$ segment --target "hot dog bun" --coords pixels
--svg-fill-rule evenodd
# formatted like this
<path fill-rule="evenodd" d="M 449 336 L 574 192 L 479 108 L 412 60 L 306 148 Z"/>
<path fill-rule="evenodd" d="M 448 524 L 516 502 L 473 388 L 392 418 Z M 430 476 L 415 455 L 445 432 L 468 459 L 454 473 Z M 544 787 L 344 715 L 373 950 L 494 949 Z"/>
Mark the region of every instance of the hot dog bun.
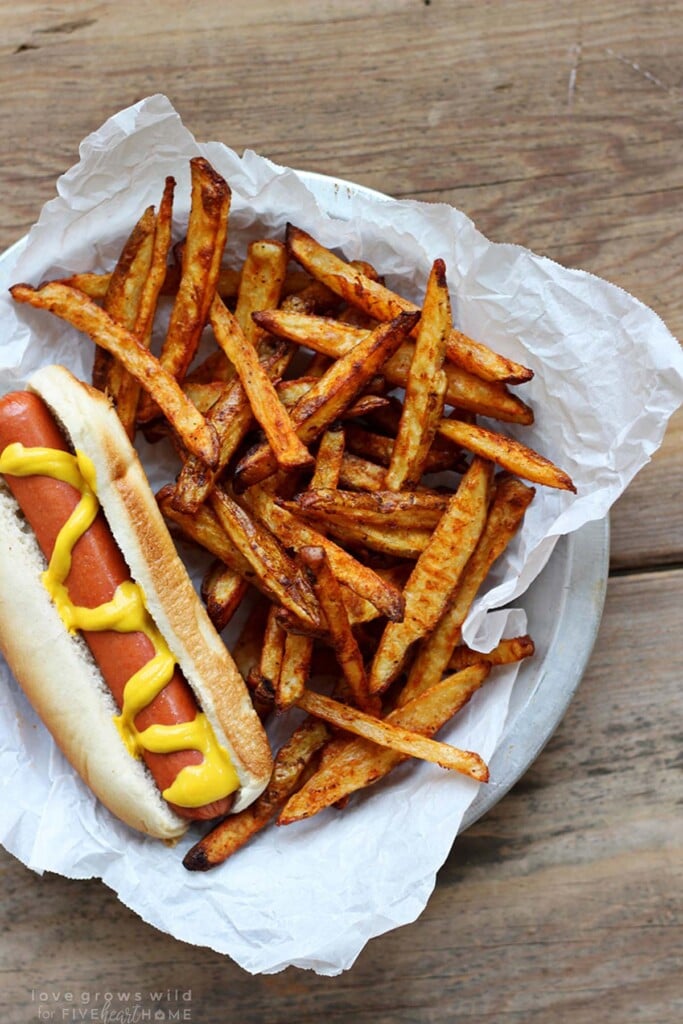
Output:
<path fill-rule="evenodd" d="M 238 811 L 253 801 L 267 784 L 272 766 L 269 744 L 243 681 L 227 649 L 213 627 L 177 553 L 137 455 L 108 399 L 61 367 L 43 367 L 29 382 L 28 389 L 39 395 L 51 410 L 74 449 L 83 450 L 95 466 L 98 499 L 113 535 L 126 560 L 134 580 L 142 587 L 150 614 L 170 646 L 205 715 L 230 756 L 241 782 L 232 809 Z M 189 822 L 175 814 L 164 800 L 143 764 L 129 755 L 113 721 L 117 709 L 84 642 L 68 634 L 39 577 L 46 562 L 15 501 L 3 484 L 0 491 L 0 645 L 14 674 L 65 755 L 101 801 L 129 826 L 162 839 L 175 839 L 185 831 Z"/>

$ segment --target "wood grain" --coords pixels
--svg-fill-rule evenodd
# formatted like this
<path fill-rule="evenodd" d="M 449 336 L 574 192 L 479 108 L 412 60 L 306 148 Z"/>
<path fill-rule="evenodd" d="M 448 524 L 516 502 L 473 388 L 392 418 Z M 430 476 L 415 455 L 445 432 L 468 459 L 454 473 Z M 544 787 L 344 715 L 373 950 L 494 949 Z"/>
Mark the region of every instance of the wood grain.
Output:
<path fill-rule="evenodd" d="M 0 249 L 22 236 L 55 190 L 55 179 L 77 159 L 79 142 L 118 109 L 154 92 L 166 92 L 196 136 L 256 150 L 278 162 L 346 177 L 394 195 L 455 204 L 493 241 L 522 244 L 552 259 L 608 278 L 654 308 L 676 336 L 683 337 L 683 164 L 681 160 L 683 79 L 683 3 L 679 0 L 476 2 L 461 0 L 253 0 L 248 4 L 166 2 L 17 2 L 0 6 Z M 207 1024 L 340 1021 L 504 1024 L 675 1023 L 683 1017 L 683 832 L 680 810 L 681 608 L 683 604 L 683 418 L 679 412 L 653 461 L 639 474 L 612 512 L 612 570 L 604 619 L 587 676 L 561 726 L 533 767 L 503 802 L 458 841 L 418 922 L 371 941 L 350 971 L 333 980 L 289 969 L 276 977 L 250 977 L 221 955 L 184 945 L 147 927 L 98 882 L 36 876 L 0 852 L 0 1018 L 10 1024 L 40 1019 L 31 991 L 69 990 L 81 997 L 98 991 L 192 989 L 191 1019 Z"/>
<path fill-rule="evenodd" d="M 290 969 L 274 977 L 252 977 L 212 951 L 195 949 L 150 930 L 97 882 L 74 882 L 53 876 L 40 879 L 6 855 L 0 863 L 4 923 L 2 992 L 6 1001 L 2 1019 L 13 1024 L 30 1020 L 31 990 L 68 989 L 78 995 L 105 990 L 192 989 L 192 1016 L 204 1024 L 222 1024 L 238 1007 L 242 1024 L 342 1020 L 346 1012 L 361 1024 L 409 1024 L 419 1021 L 471 1021 L 483 1024 L 544 1024 L 548 1021 L 593 1024 L 598 1006 L 601 1020 L 613 1024 L 629 1021 L 672 1022 L 680 1005 L 683 958 L 683 824 L 680 817 L 680 723 L 675 714 L 683 671 L 683 651 L 669 645 L 667 609 L 681 596 L 678 572 L 619 577 L 610 584 L 599 640 L 585 679 L 563 723 L 533 767 L 503 802 L 455 843 L 427 909 L 415 924 L 371 941 L 351 971 L 334 980 Z M 613 653 L 623 647 L 636 619 L 642 632 L 618 672 Z"/>

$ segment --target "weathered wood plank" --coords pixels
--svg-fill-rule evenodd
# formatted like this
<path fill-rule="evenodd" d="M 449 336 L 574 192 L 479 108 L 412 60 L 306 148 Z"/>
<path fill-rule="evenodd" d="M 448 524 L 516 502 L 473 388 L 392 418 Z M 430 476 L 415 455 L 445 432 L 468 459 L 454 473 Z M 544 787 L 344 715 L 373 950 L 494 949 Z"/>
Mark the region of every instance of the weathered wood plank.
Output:
<path fill-rule="evenodd" d="M 558 4 L 550 0 L 481 4 L 450 0 L 350 0 L 343 4 L 290 0 L 253 0 L 248 4 L 121 1 L 115 5 L 67 0 L 58 4 L 21 0 L 0 8 L 0 249 L 22 236 L 54 191 L 56 177 L 76 160 L 79 141 L 116 110 L 157 91 L 168 94 L 199 139 L 218 138 L 239 150 L 250 147 L 279 162 L 350 178 L 392 194 L 456 204 L 495 241 L 512 242 L 614 281 L 657 310 L 676 336 L 683 337 L 683 164 L 680 159 L 681 52 L 683 20 L 682 0 Z M 110 989 L 147 992 L 192 987 L 191 1018 L 205 1023 L 352 1020 L 381 1023 L 475 1021 L 479 1024 L 629 1023 L 674 1024 L 683 1013 L 682 846 L 679 761 L 681 656 L 683 420 L 677 415 L 660 452 L 615 507 L 612 517 L 612 564 L 621 574 L 610 583 L 605 618 L 589 671 L 561 727 L 533 768 L 500 805 L 456 844 L 425 913 L 415 924 L 369 943 L 352 971 L 334 981 L 296 972 L 254 979 L 211 951 L 190 948 L 145 926 L 98 883 L 38 878 L 0 852 L 0 1016 L 10 1024 L 40 1019 L 31 991 L 70 990 L 80 998 Z"/>
<path fill-rule="evenodd" d="M 683 668 L 683 650 L 676 638 L 683 601 L 683 571 L 616 578 L 610 583 L 602 627 L 588 672 L 561 726 L 538 760 L 506 799 L 456 843 L 426 910 L 416 923 L 370 942 L 352 970 L 334 981 L 290 969 L 278 976 L 253 978 L 213 952 L 185 946 L 143 924 L 98 883 L 35 876 L 4 854 L 0 857 L 4 931 L 0 945 L 7 1024 L 32 1019 L 31 990 L 70 989 L 80 998 L 99 991 L 192 989 L 192 1020 L 220 1024 L 237 1013 L 244 1024 L 353 1019 L 365 1024 L 449 1023 L 455 1019 L 487 1024 L 559 1021 L 593 1024 L 597 1010 L 606 1024 L 635 1020 L 674 1024 L 683 962 L 683 824 L 680 817 L 680 727 L 677 712 Z"/>

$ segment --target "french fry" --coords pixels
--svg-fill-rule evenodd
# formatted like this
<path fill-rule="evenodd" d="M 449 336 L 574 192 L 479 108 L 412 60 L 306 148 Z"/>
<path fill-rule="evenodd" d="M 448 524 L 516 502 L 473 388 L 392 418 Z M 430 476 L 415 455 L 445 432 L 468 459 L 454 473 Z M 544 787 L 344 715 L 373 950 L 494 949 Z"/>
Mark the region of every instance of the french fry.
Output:
<path fill-rule="evenodd" d="M 263 642 L 263 638 L 271 602 L 262 594 L 258 594 L 250 609 L 234 642 L 231 652 L 236 665 L 243 679 L 248 680 L 253 669 L 258 667 Z M 254 701 L 261 718 L 270 713 L 272 706 L 272 702 L 262 703 Z M 252 691 L 252 701 L 254 696 Z"/>
<path fill-rule="evenodd" d="M 353 350 L 339 360 L 320 378 L 315 382 L 306 396 L 300 400 L 292 410 L 291 417 L 299 438 L 306 444 L 313 442 L 327 426 L 334 422 L 399 346 L 418 318 L 418 314 L 406 314 L 389 323 L 381 325 Z M 261 445 L 241 461 L 235 469 L 235 486 L 241 490 L 264 479 L 276 470 L 277 463 L 269 445 Z"/>
<path fill-rule="evenodd" d="M 203 383 L 191 382 L 186 379 L 182 385 L 182 390 L 204 416 L 206 416 L 216 403 L 220 399 L 224 398 L 231 384 L 220 381 L 214 381 L 210 383 Z"/>
<path fill-rule="evenodd" d="M 295 704 L 297 699 L 303 694 L 309 679 L 313 654 L 313 638 L 289 630 L 285 640 L 279 676 L 275 690 L 275 706 L 280 713 Z M 313 480 L 336 483 L 339 465 L 343 451 L 343 430 L 327 430 L 321 439 L 316 459 Z M 356 615 L 368 614 L 367 609 L 358 610 L 359 599 L 353 600 L 356 596 L 345 587 L 344 601 L 346 606 L 351 603 Z"/>
<path fill-rule="evenodd" d="M 393 557 L 416 560 L 430 542 L 432 531 L 428 529 L 412 528 L 401 526 L 394 528 L 391 523 L 380 526 L 364 523 L 345 521 L 325 515 L 316 518 L 310 517 L 316 528 L 322 526 L 326 533 L 343 545 L 361 551 L 374 551 Z"/>
<path fill-rule="evenodd" d="M 309 680 L 313 652 L 314 642 L 311 637 L 291 632 L 286 633 L 283 654 L 279 676 L 275 690 L 275 702 L 276 710 L 280 713 L 295 705 L 303 693 Z"/>
<path fill-rule="evenodd" d="M 105 298 L 111 279 L 111 272 L 106 273 L 82 272 L 60 279 L 58 283 L 74 288 L 82 292 L 92 299 L 101 301 Z"/>
<path fill-rule="evenodd" d="M 225 306 L 219 297 L 215 297 L 211 307 L 210 318 L 218 344 L 235 367 L 250 404 L 253 415 L 262 427 L 279 466 L 284 469 L 298 469 L 313 465 L 314 459 L 298 437 L 286 410 L 279 400 L 274 386 L 264 366 L 259 360 L 254 344 L 244 334 L 237 319 Z"/>
<path fill-rule="evenodd" d="M 325 638 L 334 651 L 351 698 L 357 707 L 372 714 L 379 715 L 380 705 L 379 700 L 370 698 L 367 676 L 362 655 L 351 628 L 340 584 L 332 571 L 324 548 L 307 546 L 299 550 L 298 557 L 308 570 L 312 580 L 313 588 L 321 608 L 326 629 Z"/>
<path fill-rule="evenodd" d="M 482 379 L 465 369 L 445 362 L 443 368 L 447 380 L 445 402 L 494 419 L 526 425 L 532 424 L 534 418 L 532 409 L 518 397 L 512 394 L 503 382 Z M 274 334 L 334 358 L 344 355 L 367 336 L 367 329 L 355 327 L 336 320 L 280 310 L 255 314 L 255 320 L 265 329 Z M 382 373 L 393 386 L 405 387 L 414 353 L 414 342 L 406 341 L 384 365 Z"/>
<path fill-rule="evenodd" d="M 255 583 L 277 603 L 287 609 L 305 625 L 317 630 L 320 625 L 318 606 L 312 591 L 301 570 L 288 555 L 284 548 L 274 536 L 231 498 L 223 488 L 215 487 L 209 499 L 211 507 L 221 525 L 235 546 L 251 567 L 250 575 Z"/>
<path fill-rule="evenodd" d="M 208 466 L 216 465 L 218 457 L 218 439 L 214 430 L 185 395 L 177 382 L 161 365 L 158 359 L 141 344 L 136 336 L 127 331 L 83 293 L 57 282 L 51 282 L 37 289 L 25 284 L 17 284 L 10 289 L 14 299 L 51 312 L 89 336 L 94 343 L 110 351 L 153 397 L 188 450 Z"/>
<path fill-rule="evenodd" d="M 474 453 L 494 462 L 503 468 L 532 482 L 559 489 L 575 492 L 576 488 L 568 475 L 543 456 L 514 439 L 476 425 L 452 419 L 441 419 L 438 428 L 439 434 Z"/>
<path fill-rule="evenodd" d="M 327 748 L 325 757 L 318 771 L 288 800 L 277 821 L 284 825 L 309 817 L 360 789 L 376 783 L 398 765 L 407 760 L 408 755 L 390 748 L 382 748 L 366 738 L 343 738 L 333 741 Z M 452 675 L 404 706 L 391 712 L 384 721 L 413 731 L 430 738 L 459 710 L 484 683 L 490 671 L 490 666 L 479 664 Z"/>
<path fill-rule="evenodd" d="M 243 496 L 243 502 L 256 518 L 266 525 L 287 549 L 297 550 L 306 545 L 321 546 L 325 549 L 336 577 L 352 590 L 369 601 L 384 615 L 391 620 L 399 620 L 404 614 L 404 601 L 400 592 L 392 583 L 383 579 L 369 567 L 360 562 L 340 547 L 290 513 L 276 505 L 271 495 L 261 487 L 252 487 Z"/>
<path fill-rule="evenodd" d="M 117 264 L 109 277 L 109 284 L 104 297 L 104 307 L 110 316 L 129 330 L 133 330 L 138 316 L 142 291 L 150 269 L 154 238 L 155 222 L 154 206 L 149 206 L 145 210 L 122 248 Z"/>
<path fill-rule="evenodd" d="M 183 864 L 189 870 L 204 871 L 221 864 L 268 824 L 299 785 L 315 755 L 329 738 L 329 731 L 325 724 L 318 720 L 307 718 L 293 733 L 289 739 L 276 753 L 271 780 L 262 795 L 248 808 L 223 820 L 189 850 L 184 857 Z"/>
<path fill-rule="evenodd" d="M 375 744 L 409 756 L 421 759 L 447 769 L 459 772 L 479 781 L 488 781 L 488 771 L 486 765 L 478 754 L 460 749 L 432 739 L 398 724 L 395 720 L 377 718 L 347 704 L 343 704 L 331 698 L 308 690 L 297 702 L 298 707 L 336 727 L 362 737 Z"/>
<path fill-rule="evenodd" d="M 244 598 L 249 588 L 248 580 L 232 569 L 223 564 L 220 560 L 216 560 L 206 572 L 202 580 L 201 595 L 210 618 L 217 631 L 221 632 L 228 624 Z"/>
<path fill-rule="evenodd" d="M 448 663 L 448 670 L 453 671 L 458 671 L 469 666 L 483 662 L 492 666 L 497 666 L 511 664 L 532 656 L 535 652 L 535 645 L 531 637 L 527 634 L 522 636 L 502 639 L 490 652 L 480 652 L 463 645 L 456 647 Z"/>
<path fill-rule="evenodd" d="M 182 260 L 182 272 L 166 335 L 161 350 L 160 361 L 172 376 L 182 380 L 195 354 L 215 293 L 227 232 L 231 195 L 230 187 L 203 157 L 190 159 L 191 181 L 191 205 Z"/>
<path fill-rule="evenodd" d="M 252 320 L 252 313 L 277 307 L 286 278 L 287 254 L 283 243 L 273 240 L 258 240 L 249 245 L 246 258 L 238 274 L 234 293 L 236 297 L 235 318 L 247 342 L 261 355 L 261 348 L 267 333 Z M 227 381 L 233 378 L 236 369 L 230 357 L 222 348 L 208 355 L 202 364 L 193 371 L 191 379 L 204 381 L 219 379 Z"/>
<path fill-rule="evenodd" d="M 286 249 L 283 243 L 275 240 L 265 239 L 250 243 L 245 260 L 242 267 L 235 311 L 235 316 L 247 340 L 257 351 L 267 332 L 257 324 L 253 318 L 253 313 L 274 308 L 279 305 L 285 280 L 288 258 Z"/>
<path fill-rule="evenodd" d="M 434 630 L 423 640 L 411 667 L 406 683 L 397 700 L 402 704 L 439 680 L 446 669 L 456 644 L 460 641 L 462 627 L 475 597 L 492 565 L 502 553 L 518 530 L 535 491 L 513 477 L 507 477 L 498 482 L 481 536 L 463 572 L 458 585 Z"/>
<path fill-rule="evenodd" d="M 210 471 L 200 460 L 191 457 L 186 459 L 176 482 L 173 504 L 178 511 L 195 512 L 209 495 L 218 476 L 233 456 L 253 424 L 253 414 L 248 398 L 239 380 L 235 379 L 225 385 L 219 398 L 211 405 L 207 417 L 218 438 L 219 451 L 216 466 Z M 262 356 L 265 371 L 269 376 L 276 377 L 285 370 L 291 357 L 291 351 L 286 347 L 276 347 L 273 351 Z"/>
<path fill-rule="evenodd" d="M 166 277 L 168 255 L 172 239 L 172 222 L 175 181 L 170 175 L 166 180 L 154 225 L 154 231 L 148 271 L 141 288 L 133 330 L 143 346 L 150 348 L 153 326 L 158 302 Z M 111 374 L 111 387 L 114 394 L 117 412 L 130 438 L 134 438 L 136 426 L 137 411 L 141 388 L 136 378 L 124 370 L 121 364 L 116 363 L 117 371 Z"/>
<path fill-rule="evenodd" d="M 411 645 L 426 635 L 435 627 L 443 612 L 478 541 L 485 524 L 491 490 L 492 464 L 476 458 L 450 501 L 447 509 L 433 533 L 429 543 L 418 559 L 404 590 L 405 614 L 401 623 L 387 623 L 370 670 L 370 690 L 374 693 L 383 692 L 400 673 Z"/>
<path fill-rule="evenodd" d="M 249 561 L 245 558 L 223 528 L 217 517 L 208 505 L 201 505 L 194 513 L 186 513 L 175 508 L 174 502 L 175 490 L 171 483 L 161 488 L 156 495 L 157 502 L 165 519 L 179 528 L 182 535 L 203 548 L 239 575 L 256 585 L 256 576 Z"/>
<path fill-rule="evenodd" d="M 257 699 L 266 702 L 273 702 L 275 698 L 284 654 L 286 635 L 277 618 L 277 606 L 271 603 L 267 616 L 257 670 L 253 670 L 248 679 L 249 686 L 254 690 Z"/>
<path fill-rule="evenodd" d="M 448 504 L 448 495 L 436 492 L 420 491 L 397 492 L 384 490 L 367 493 L 352 492 L 329 488 L 311 488 L 288 499 L 277 502 L 294 513 L 306 516 L 313 515 L 324 521 L 326 517 L 336 517 L 342 522 L 369 524 L 380 527 L 390 525 L 392 529 L 398 526 L 432 529 L 437 525 Z"/>
<path fill-rule="evenodd" d="M 310 273 L 351 305 L 359 308 L 374 319 L 384 321 L 392 319 L 402 312 L 416 310 L 416 306 L 365 274 L 362 269 L 338 257 L 301 229 L 289 224 L 287 228 L 287 245 L 292 257 Z M 459 331 L 457 338 L 448 340 L 447 347 L 448 356 L 455 364 L 488 380 L 515 383 L 527 382 L 533 375 L 530 369 L 501 356 L 485 346 L 466 337 Z"/>
<path fill-rule="evenodd" d="M 314 471 L 309 488 L 337 488 L 344 457 L 345 439 L 343 427 L 339 424 L 333 425 L 323 433 L 318 446 Z"/>
<path fill-rule="evenodd" d="M 109 284 L 103 300 L 103 307 L 110 316 L 128 330 L 134 332 L 144 283 L 149 272 L 153 247 L 155 214 L 151 206 L 144 211 L 124 245 L 116 265 L 109 278 Z M 117 403 L 121 378 L 124 373 L 120 363 L 107 351 L 98 347 L 94 350 L 93 381 Z"/>
<path fill-rule="evenodd" d="M 385 470 L 383 466 L 345 450 L 341 465 L 338 484 L 343 487 L 351 488 L 355 490 L 373 492 L 383 490 L 385 481 Z"/>
<path fill-rule="evenodd" d="M 382 434 L 378 434 L 355 423 L 350 423 L 346 429 L 346 437 L 347 447 L 351 453 L 388 467 L 390 463 L 394 445 L 393 439 Z M 424 463 L 424 470 L 428 473 L 440 472 L 451 469 L 460 470 L 463 464 L 460 450 L 454 447 L 446 448 L 439 448 L 434 444 L 427 454 Z M 385 489 L 386 479 L 385 474 L 382 479 L 382 489 Z"/>
<path fill-rule="evenodd" d="M 338 310 L 341 304 L 339 298 L 321 282 L 313 280 L 303 271 L 305 279 L 303 286 L 299 290 L 285 289 L 287 293 L 280 303 L 280 308 L 292 312 L 315 314 L 330 314 Z"/>
<path fill-rule="evenodd" d="M 412 362 L 406 383 L 405 399 L 398 429 L 385 479 L 387 490 L 395 491 L 416 487 L 423 474 L 430 448 L 443 413 L 447 379 L 442 369 L 446 350 L 446 340 L 451 327 L 451 309 L 444 260 L 435 260 L 427 284 Z"/>
<path fill-rule="evenodd" d="M 187 375 L 186 380 L 202 383 L 218 380 L 229 381 L 235 376 L 234 368 L 220 349 L 211 353 Z M 312 284 L 319 291 L 328 293 L 336 301 L 336 297 L 317 282 L 312 282 L 309 276 L 302 271 L 290 271 L 286 275 L 282 291 L 284 297 L 283 302 L 288 303 L 295 300 L 298 294 L 303 294 L 303 290 Z M 223 267 L 220 272 L 217 287 L 217 294 L 225 301 L 235 299 L 239 293 L 242 275 L 242 271 Z M 301 307 L 311 311 L 315 310 L 319 311 L 328 307 L 312 304 Z M 263 333 L 261 330 L 258 340 L 259 354 L 263 343 Z M 246 301 L 243 297 L 243 310 L 247 308 Z M 239 317 L 244 318 L 243 311 Z M 265 300 L 273 302 L 273 298 Z"/>

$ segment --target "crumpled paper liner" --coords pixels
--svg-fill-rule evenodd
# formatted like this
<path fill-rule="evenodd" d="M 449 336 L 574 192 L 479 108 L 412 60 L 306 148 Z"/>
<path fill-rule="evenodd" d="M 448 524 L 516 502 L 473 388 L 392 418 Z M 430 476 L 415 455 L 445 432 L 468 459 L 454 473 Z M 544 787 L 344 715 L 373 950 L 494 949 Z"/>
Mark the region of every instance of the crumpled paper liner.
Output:
<path fill-rule="evenodd" d="M 248 151 L 241 157 L 220 143 L 197 144 L 165 96 L 153 96 L 115 115 L 80 145 L 80 161 L 59 179 L 55 196 L 25 240 L 4 256 L 0 268 L 0 310 L 4 339 L 0 355 L 0 392 L 19 387 L 41 364 L 59 361 L 87 380 L 92 367 L 92 344 L 46 313 L 13 305 L 6 288 L 19 280 L 33 283 L 86 269 L 110 269 L 129 230 L 147 204 L 158 203 L 165 175 L 177 177 L 176 219 L 179 231 L 189 209 L 189 158 L 204 154 L 227 179 L 233 192 L 227 258 L 240 259 L 252 238 L 281 235 L 289 219 L 351 258 L 361 255 L 385 272 L 387 283 L 419 302 L 434 257 L 445 258 L 458 327 L 535 370 L 535 378 L 518 392 L 537 412 L 533 427 L 503 429 L 558 463 L 575 480 L 577 495 L 539 487 L 520 534 L 495 568 L 466 625 L 466 638 L 486 650 L 502 630 L 502 614 L 486 612 L 521 596 L 546 563 L 558 537 L 604 515 L 661 442 L 668 418 L 683 400 L 683 354 L 657 315 L 621 289 L 583 272 L 569 270 L 519 247 L 489 243 L 464 214 L 446 205 L 391 200 L 351 188 L 345 196 L 343 220 L 333 216 L 299 175 Z M 180 939 L 226 953 L 248 971 L 270 973 L 293 964 L 331 976 L 349 967 L 370 938 L 416 919 L 423 909 L 478 785 L 426 764 L 404 764 L 375 788 L 356 795 L 345 813 L 329 812 L 287 828 L 269 828 L 221 868 L 205 875 L 189 873 L 181 866 L 182 853 L 198 838 L 195 832 L 174 850 L 130 832 L 98 805 L 55 748 L 2 662 L 0 668 L 0 837 L 7 848 L 35 871 L 52 870 L 73 878 L 100 877 L 143 919 Z M 500 668 L 442 735 L 489 760 L 502 735 L 517 670 Z M 141 442 L 140 449 L 154 488 L 174 477 L 175 463 Z M 523 611 L 513 611 L 504 629 L 508 635 L 526 630 Z"/>

